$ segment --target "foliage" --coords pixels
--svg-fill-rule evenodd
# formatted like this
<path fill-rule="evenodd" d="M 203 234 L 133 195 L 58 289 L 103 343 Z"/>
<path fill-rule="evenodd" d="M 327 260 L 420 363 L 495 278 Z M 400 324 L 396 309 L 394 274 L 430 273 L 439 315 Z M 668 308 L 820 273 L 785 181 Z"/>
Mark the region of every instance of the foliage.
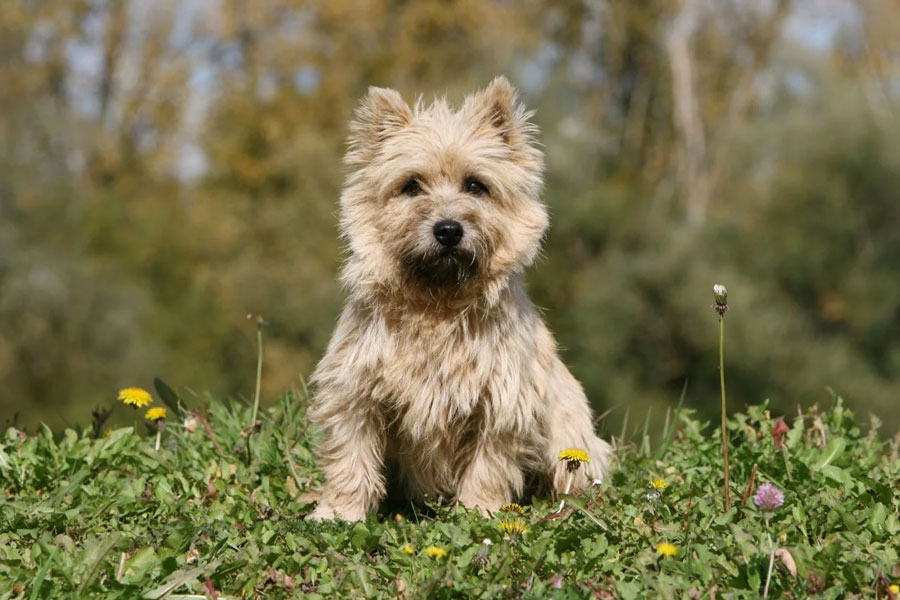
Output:
<path fill-rule="evenodd" d="M 252 397 L 255 336 L 246 314 L 262 315 L 268 323 L 262 399 L 278 397 L 321 357 L 342 301 L 335 274 L 342 254 L 334 214 L 342 179 L 341 155 L 353 107 L 369 84 L 396 87 L 409 99 L 445 94 L 453 101 L 502 72 L 518 84 L 541 129 L 547 157 L 546 195 L 553 220 L 542 261 L 529 272 L 530 289 L 598 410 L 627 404 L 635 414 L 665 403 L 688 379 L 692 406 L 709 411 L 716 396 L 714 315 L 705 313 L 710 282 L 721 281 L 733 292 L 729 324 L 729 396 L 735 407 L 770 396 L 774 408 L 818 401 L 830 382 L 860 409 L 872 409 L 896 426 L 900 414 L 887 408 L 900 382 L 900 271 L 898 252 L 900 126 L 896 82 L 900 14 L 891 0 L 828 2 L 811 9 L 808 2 L 574 2 L 570 0 L 418 2 L 331 0 L 148 2 L 132 0 L 49 0 L 0 4 L 0 420 L 33 430 L 43 419 L 55 428 L 70 425 L 127 383 L 147 384 L 155 373 L 220 395 Z M 626 420 L 621 409 L 607 419 L 614 431 Z"/>
<path fill-rule="evenodd" d="M 752 407 L 729 420 L 735 505 L 726 513 L 721 505 L 718 433 L 687 410 L 679 410 L 661 447 L 619 442 L 618 467 L 607 483 L 569 498 L 563 511 L 544 497 L 514 512 L 487 517 L 460 507 L 391 505 L 362 523 L 310 523 L 301 519 L 311 506 L 303 500 L 303 490 L 317 481 L 305 416 L 306 397 L 295 393 L 262 412 L 262 428 L 248 439 L 249 407 L 208 399 L 189 412 L 174 395 L 161 451 L 154 451 L 151 436 L 140 437 L 130 428 L 115 429 L 98 438 L 74 428 L 58 436 L 45 426 L 34 436 L 9 428 L 0 441 L 0 473 L 5 486 L 0 512 L 0 599 L 69 597 L 150 598 L 209 597 L 211 584 L 218 598 L 381 597 L 478 598 L 697 597 L 756 598 L 761 593 L 772 541 L 788 551 L 798 571 L 795 578 L 778 558 L 771 588 L 772 597 L 874 598 L 900 579 L 898 548 L 900 501 L 900 435 L 888 444 L 876 435 L 877 422 L 865 432 L 838 398 L 831 409 L 797 417 L 777 451 L 770 433 L 775 421 L 765 406 Z M 766 517 L 743 492 L 756 465 L 756 483 L 772 482 L 784 491 L 786 504 Z"/>

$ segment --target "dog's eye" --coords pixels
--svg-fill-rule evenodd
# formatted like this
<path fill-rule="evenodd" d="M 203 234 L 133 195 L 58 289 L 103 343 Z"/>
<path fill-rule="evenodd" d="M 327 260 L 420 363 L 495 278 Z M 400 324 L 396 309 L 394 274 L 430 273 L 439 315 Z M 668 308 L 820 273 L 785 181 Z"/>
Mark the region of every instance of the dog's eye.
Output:
<path fill-rule="evenodd" d="M 465 185 L 465 189 L 467 193 L 476 196 L 488 195 L 489 193 L 488 189 L 483 183 L 476 179 L 471 178 L 466 180 Z"/>
<path fill-rule="evenodd" d="M 410 179 L 404 186 L 401 190 L 401 194 L 409 196 L 415 196 L 420 195 L 423 191 L 419 182 L 415 179 Z"/>

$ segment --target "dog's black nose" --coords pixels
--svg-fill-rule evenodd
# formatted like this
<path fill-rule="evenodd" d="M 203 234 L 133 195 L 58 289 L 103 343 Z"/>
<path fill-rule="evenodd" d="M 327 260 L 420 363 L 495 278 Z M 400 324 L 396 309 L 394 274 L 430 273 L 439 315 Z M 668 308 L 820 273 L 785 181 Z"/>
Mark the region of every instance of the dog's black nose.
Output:
<path fill-rule="evenodd" d="M 463 230 L 462 226 L 459 222 L 451 220 L 442 220 L 434 224 L 433 230 L 433 234 L 440 244 L 446 247 L 453 247 L 458 245 L 463 236 Z"/>

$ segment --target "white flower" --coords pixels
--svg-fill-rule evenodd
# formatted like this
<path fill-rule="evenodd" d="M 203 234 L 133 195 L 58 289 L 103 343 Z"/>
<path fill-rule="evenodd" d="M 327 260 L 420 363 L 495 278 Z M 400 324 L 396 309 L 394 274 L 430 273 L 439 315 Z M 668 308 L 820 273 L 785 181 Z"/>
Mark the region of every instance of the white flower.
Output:
<path fill-rule="evenodd" d="M 185 419 L 184 424 L 185 429 L 190 433 L 192 433 L 198 428 L 199 422 L 197 418 L 193 416 L 190 416 Z"/>
<path fill-rule="evenodd" d="M 713 288 L 714 295 L 716 304 L 719 306 L 727 306 L 727 290 L 725 286 L 721 284 L 715 284 Z"/>

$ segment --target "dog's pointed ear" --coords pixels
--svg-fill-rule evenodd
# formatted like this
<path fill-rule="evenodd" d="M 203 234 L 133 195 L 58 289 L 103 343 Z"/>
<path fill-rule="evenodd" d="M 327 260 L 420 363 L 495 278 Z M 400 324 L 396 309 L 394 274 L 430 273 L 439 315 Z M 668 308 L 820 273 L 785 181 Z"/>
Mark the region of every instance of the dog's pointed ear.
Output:
<path fill-rule="evenodd" d="M 397 91 L 387 88 L 370 87 L 354 113 L 354 120 L 350 123 L 349 150 L 346 157 L 346 162 L 351 165 L 365 164 L 369 162 L 380 144 L 391 135 L 412 121 L 412 112 Z"/>
<path fill-rule="evenodd" d="M 535 126 L 528 121 L 532 113 L 526 111 L 519 101 L 517 91 L 504 76 L 498 76 L 490 83 L 488 87 L 470 97 L 466 103 L 467 107 L 471 114 L 483 124 L 494 129 L 503 141 L 513 146 L 530 142 L 536 130 Z"/>

